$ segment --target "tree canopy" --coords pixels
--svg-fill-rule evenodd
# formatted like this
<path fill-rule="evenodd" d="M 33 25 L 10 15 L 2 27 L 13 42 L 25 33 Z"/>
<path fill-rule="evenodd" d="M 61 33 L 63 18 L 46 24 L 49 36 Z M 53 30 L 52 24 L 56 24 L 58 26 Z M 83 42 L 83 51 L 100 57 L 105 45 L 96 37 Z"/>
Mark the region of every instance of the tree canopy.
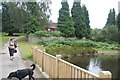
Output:
<path fill-rule="evenodd" d="M 74 24 L 72 18 L 70 16 L 69 10 L 69 6 L 67 2 L 67 1 L 62 0 L 64 1 L 61 2 L 62 6 L 62 7 L 59 11 L 59 16 L 57 25 L 59 32 L 60 30 L 63 34 L 63 36 L 68 37 L 73 37 L 75 34 Z"/>
<path fill-rule="evenodd" d="M 75 32 L 76 37 L 80 38 L 85 37 L 86 37 L 87 31 L 87 29 L 84 16 L 83 15 L 83 11 L 80 4 L 80 1 L 74 1 L 73 6 L 71 10 L 72 18 L 74 22 Z"/>
<path fill-rule="evenodd" d="M 44 25 L 47 24 L 49 17 L 48 17 L 50 14 L 49 4 L 51 4 L 50 0 L 47 1 L 47 5 L 45 0 L 43 2 L 43 0 L 40 2 L 3 2 L 2 5 L 2 31 L 10 33 L 12 33 L 8 35 L 12 35 L 15 32 L 23 32 L 27 34 L 33 33 L 34 32 L 39 29 L 43 29 Z"/>
<path fill-rule="evenodd" d="M 105 27 L 111 25 L 115 25 L 116 24 L 115 13 L 115 9 L 113 8 L 114 9 L 110 9 L 108 16 L 107 21 L 105 25 Z"/>

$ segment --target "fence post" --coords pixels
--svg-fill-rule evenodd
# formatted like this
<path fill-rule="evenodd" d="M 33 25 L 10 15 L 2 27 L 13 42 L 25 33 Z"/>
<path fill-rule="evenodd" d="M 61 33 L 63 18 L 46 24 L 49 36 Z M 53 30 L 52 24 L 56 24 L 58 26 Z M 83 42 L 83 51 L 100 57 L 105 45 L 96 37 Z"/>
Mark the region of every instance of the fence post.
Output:
<path fill-rule="evenodd" d="M 110 71 L 101 71 L 99 74 L 99 80 L 112 80 L 112 75 Z"/>
<path fill-rule="evenodd" d="M 33 49 L 33 57 L 35 64 L 36 62 L 36 52 L 38 47 L 36 46 L 34 46 Z"/>
<path fill-rule="evenodd" d="M 44 66 L 45 68 L 44 63 L 45 65 L 44 59 L 45 53 L 45 49 L 42 48 L 41 50 L 42 52 L 42 70 L 44 73 Z"/>
<path fill-rule="evenodd" d="M 56 65 L 55 74 L 55 78 L 58 78 L 59 77 L 59 73 L 58 75 L 59 72 L 59 68 L 58 70 L 59 66 L 59 59 L 61 59 L 61 55 L 56 55 Z"/>

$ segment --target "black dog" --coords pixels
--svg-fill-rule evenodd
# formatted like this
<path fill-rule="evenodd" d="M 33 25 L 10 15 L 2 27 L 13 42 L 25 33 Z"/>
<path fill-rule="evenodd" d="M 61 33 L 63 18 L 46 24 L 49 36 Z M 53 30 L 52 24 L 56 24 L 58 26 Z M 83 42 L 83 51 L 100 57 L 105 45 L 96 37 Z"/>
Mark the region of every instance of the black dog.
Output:
<path fill-rule="evenodd" d="M 36 67 L 35 64 L 33 64 L 31 65 L 32 69 L 24 69 L 18 70 L 14 72 L 11 72 L 7 78 L 10 79 L 13 77 L 15 77 L 19 79 L 20 80 L 24 78 L 28 75 L 29 76 L 29 80 L 31 80 L 31 78 L 34 80 L 35 80 L 33 76 L 34 72 L 33 71 L 35 68 Z"/>

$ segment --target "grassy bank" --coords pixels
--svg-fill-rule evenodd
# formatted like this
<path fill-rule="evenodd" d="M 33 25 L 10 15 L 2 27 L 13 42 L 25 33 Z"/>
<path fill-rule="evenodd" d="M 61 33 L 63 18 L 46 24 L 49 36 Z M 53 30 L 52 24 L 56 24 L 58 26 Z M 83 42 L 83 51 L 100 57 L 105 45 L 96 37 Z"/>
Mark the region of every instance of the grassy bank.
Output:
<path fill-rule="evenodd" d="M 25 42 L 25 37 L 21 37 L 18 41 L 18 44 L 19 48 L 22 58 L 26 60 L 27 59 L 32 59 L 32 49 L 30 49 L 34 46 L 39 46 L 36 44 L 30 43 L 26 41 Z"/>
<path fill-rule="evenodd" d="M 59 39 L 55 39 L 47 41 L 43 41 L 39 42 L 39 45 L 43 45 L 46 49 L 47 52 L 53 55 L 62 54 L 71 54 L 69 55 L 73 54 L 74 55 L 81 54 L 85 53 L 83 54 L 93 54 L 98 51 L 101 50 L 108 50 L 106 51 L 113 50 L 119 50 L 119 48 L 118 44 L 110 44 L 101 42 L 97 42 L 89 40 L 79 40 L 69 39 L 65 38 L 67 39 L 63 39 L 57 38 Z"/>
<path fill-rule="evenodd" d="M 0 46 L 4 45 L 11 37 L 5 36 L 0 36 Z"/>
<path fill-rule="evenodd" d="M 43 45 L 46 50 L 46 52 L 52 55 L 63 54 L 74 55 L 81 54 L 85 53 L 83 54 L 93 54 L 97 51 L 95 50 L 116 50 L 120 49 L 117 47 L 119 46 L 115 44 L 111 44 L 99 42 L 94 42 L 90 40 L 78 40 L 64 39 L 60 39 L 60 38 L 47 41 L 42 41 L 38 43 L 34 44 L 36 43 L 32 44 L 34 43 L 30 43 L 26 41 L 25 42 L 25 37 L 21 37 L 23 38 L 20 38 L 19 42 L 19 46 L 21 54 L 24 60 L 25 59 L 32 59 L 32 52 L 31 47 L 34 46 L 39 46 Z"/>

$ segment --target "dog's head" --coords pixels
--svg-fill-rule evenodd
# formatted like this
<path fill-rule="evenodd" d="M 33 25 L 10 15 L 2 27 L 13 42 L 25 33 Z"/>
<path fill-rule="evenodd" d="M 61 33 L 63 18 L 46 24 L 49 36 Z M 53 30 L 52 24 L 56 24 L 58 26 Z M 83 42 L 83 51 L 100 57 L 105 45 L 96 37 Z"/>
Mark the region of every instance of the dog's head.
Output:
<path fill-rule="evenodd" d="M 7 78 L 10 79 L 11 79 L 11 78 L 16 76 L 16 73 L 15 72 L 11 72 Z"/>

